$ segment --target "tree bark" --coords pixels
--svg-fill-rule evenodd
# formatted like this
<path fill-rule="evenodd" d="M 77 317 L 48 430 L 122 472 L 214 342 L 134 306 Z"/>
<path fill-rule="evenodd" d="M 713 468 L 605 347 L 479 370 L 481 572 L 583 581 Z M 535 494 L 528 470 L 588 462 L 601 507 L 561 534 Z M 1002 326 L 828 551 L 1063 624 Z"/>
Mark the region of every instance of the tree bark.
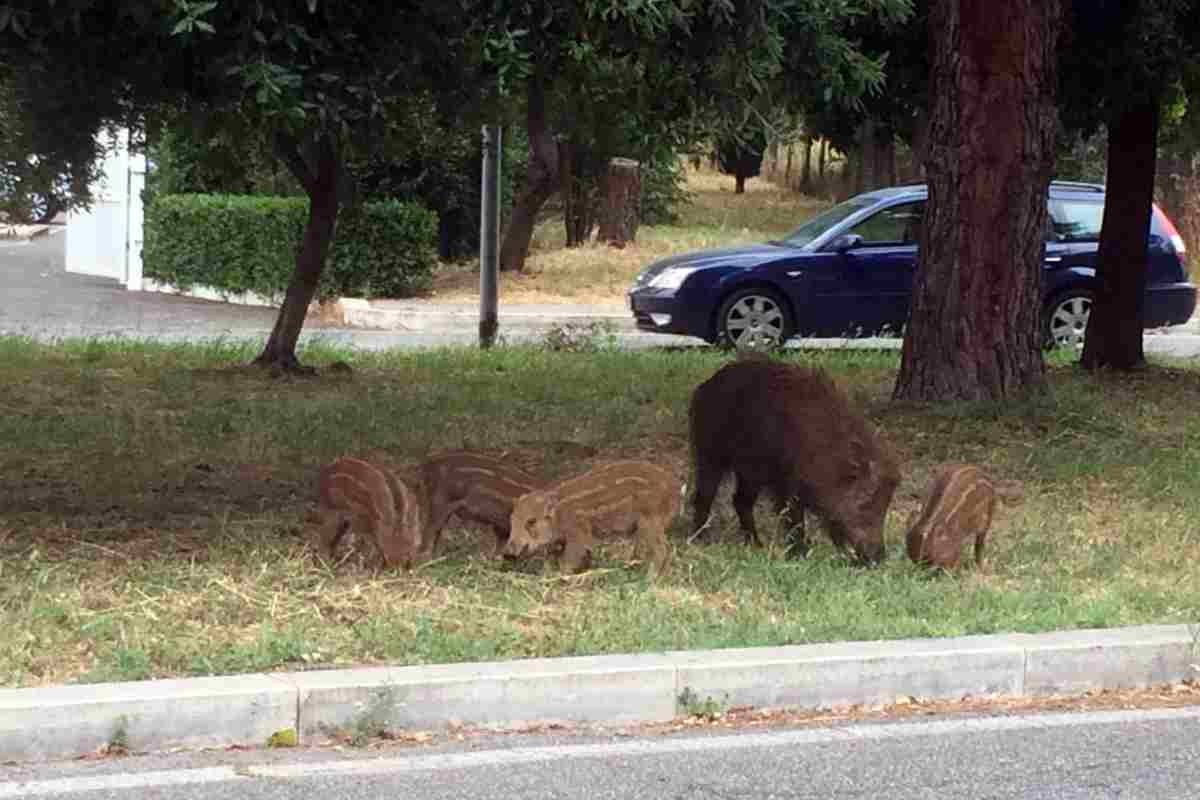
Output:
<path fill-rule="evenodd" d="M 277 138 L 277 150 L 289 169 L 304 188 L 309 199 L 309 212 L 296 260 L 296 266 L 275 324 L 264 349 L 253 362 L 258 365 L 286 372 L 311 372 L 300 364 L 296 356 L 296 346 L 310 305 L 313 301 L 334 235 L 339 208 L 338 185 L 341 168 L 341 156 L 333 134 L 323 134 L 317 141 L 312 165 L 303 158 L 295 141 L 282 135 Z"/>
<path fill-rule="evenodd" d="M 1155 182 L 1159 107 L 1158 99 L 1150 99 L 1114 110 L 1109 126 L 1105 206 L 1097 259 L 1097 289 L 1087 326 L 1081 364 L 1085 369 L 1110 368 L 1120 370 L 1132 370 L 1144 364 L 1143 331 L 1144 301 L 1150 225 Z"/>
<path fill-rule="evenodd" d="M 1054 55 L 1061 8 L 1059 0 L 933 0 L 929 23 L 934 55 L 931 85 L 932 114 L 927 169 L 929 192 L 908 328 L 893 398 L 912 401 L 969 401 L 1020 398 L 1046 390 L 1040 331 L 1042 265 L 1047 210 L 1046 193 L 1053 168 L 1056 121 Z"/>
<path fill-rule="evenodd" d="M 595 226 L 596 216 L 596 200 L 593 174 L 586 164 L 588 154 L 572 141 L 561 141 L 559 145 L 559 160 L 565 232 L 566 247 L 579 247 L 588 241 Z"/>
<path fill-rule="evenodd" d="M 820 143 L 818 165 L 818 178 L 823 182 L 825 178 L 827 165 L 828 153 L 828 140 L 822 139 Z"/>
<path fill-rule="evenodd" d="M 610 159 L 602 188 L 603 200 L 598 235 L 598 239 L 614 247 L 623 248 L 627 243 L 635 241 L 640 218 L 640 162 L 622 158 Z"/>
<path fill-rule="evenodd" d="M 804 141 L 804 157 L 802 163 L 800 185 L 801 191 L 808 192 L 811 190 L 812 182 L 812 153 L 814 143 L 812 137 L 807 137 Z"/>
<path fill-rule="evenodd" d="M 560 187 L 560 169 L 557 143 L 547 126 L 545 88 L 540 78 L 536 75 L 529 79 L 527 90 L 527 136 L 529 144 L 529 159 L 525 186 L 515 200 L 508 225 L 504 233 L 498 258 L 500 271 L 521 271 L 526 262 L 539 211 Z"/>

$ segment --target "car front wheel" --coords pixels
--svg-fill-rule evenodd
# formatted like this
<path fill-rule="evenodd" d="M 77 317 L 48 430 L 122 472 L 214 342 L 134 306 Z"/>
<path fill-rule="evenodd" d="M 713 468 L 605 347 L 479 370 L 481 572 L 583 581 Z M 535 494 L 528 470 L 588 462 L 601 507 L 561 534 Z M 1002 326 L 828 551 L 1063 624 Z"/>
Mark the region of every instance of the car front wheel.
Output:
<path fill-rule="evenodd" d="M 725 300 L 718 313 L 717 326 L 717 340 L 724 346 L 740 349 L 769 349 L 781 346 L 795 331 L 786 302 L 773 290 L 762 288 L 751 288 L 738 291 Z"/>
<path fill-rule="evenodd" d="M 1093 292 L 1083 289 L 1073 289 L 1058 295 L 1048 303 L 1045 316 L 1045 340 L 1047 348 L 1064 347 L 1082 347 L 1087 325 L 1093 303 Z"/>

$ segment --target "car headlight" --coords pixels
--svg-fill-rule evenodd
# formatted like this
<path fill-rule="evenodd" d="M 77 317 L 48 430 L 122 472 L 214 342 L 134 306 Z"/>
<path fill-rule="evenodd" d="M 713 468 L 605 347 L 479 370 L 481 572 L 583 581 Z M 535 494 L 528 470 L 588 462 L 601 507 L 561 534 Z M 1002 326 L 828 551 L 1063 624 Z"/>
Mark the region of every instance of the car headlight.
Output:
<path fill-rule="evenodd" d="M 648 285 L 653 288 L 666 289 L 677 289 L 684 281 L 689 276 L 698 269 L 695 267 L 673 267 L 664 270 L 651 279 Z"/>

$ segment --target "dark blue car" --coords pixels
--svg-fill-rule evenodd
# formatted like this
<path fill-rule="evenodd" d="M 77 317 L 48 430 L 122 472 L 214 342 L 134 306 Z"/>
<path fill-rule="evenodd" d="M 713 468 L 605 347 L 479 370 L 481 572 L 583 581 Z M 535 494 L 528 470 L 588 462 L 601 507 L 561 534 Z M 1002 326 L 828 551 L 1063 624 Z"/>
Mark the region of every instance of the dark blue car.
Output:
<path fill-rule="evenodd" d="M 925 185 L 911 185 L 878 190 L 855 196 L 814 217 L 780 240 L 760 244 L 683 253 L 652 263 L 638 275 L 627 297 L 639 330 L 688 335 L 739 347 L 774 346 L 794 336 L 834 337 L 900 334 L 907 322 L 920 228 L 927 196 Z M 1047 344 L 1074 345 L 1081 344 L 1095 289 L 1095 265 L 1104 204 L 1103 185 L 1054 181 L 1049 190 L 1049 220 L 1044 259 L 1043 314 Z M 1195 310 L 1197 288 L 1189 282 L 1183 259 L 1185 245 L 1169 218 L 1155 205 L 1152 216 L 1144 316 L 1145 328 L 1185 323 Z"/>

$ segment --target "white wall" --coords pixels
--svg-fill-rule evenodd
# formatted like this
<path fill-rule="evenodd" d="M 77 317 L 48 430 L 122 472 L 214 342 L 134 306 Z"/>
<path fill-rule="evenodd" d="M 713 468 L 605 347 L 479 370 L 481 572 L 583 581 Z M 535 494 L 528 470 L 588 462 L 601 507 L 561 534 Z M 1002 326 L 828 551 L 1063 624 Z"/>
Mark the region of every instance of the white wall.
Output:
<path fill-rule="evenodd" d="M 93 204 L 91 209 L 73 211 L 68 214 L 66 237 L 66 268 L 68 272 L 112 278 L 121 282 L 129 289 L 138 291 L 142 289 L 141 253 L 143 218 L 141 191 L 144 186 L 146 167 L 144 155 L 129 153 L 127 131 L 122 130 L 113 138 L 103 131 L 98 137 L 107 153 L 102 165 L 102 178 L 92 186 Z"/>

